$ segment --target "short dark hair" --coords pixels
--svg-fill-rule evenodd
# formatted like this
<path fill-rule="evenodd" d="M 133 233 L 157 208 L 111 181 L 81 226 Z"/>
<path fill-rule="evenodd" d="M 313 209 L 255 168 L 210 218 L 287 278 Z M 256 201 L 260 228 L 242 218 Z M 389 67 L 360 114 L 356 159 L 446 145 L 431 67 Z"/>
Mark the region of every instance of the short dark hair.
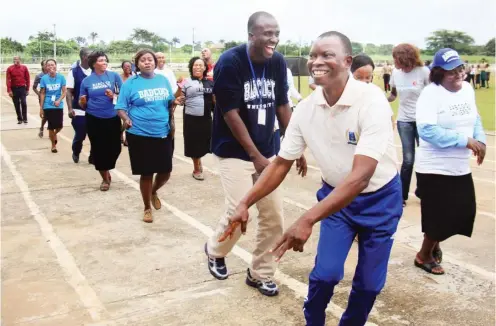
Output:
<path fill-rule="evenodd" d="M 195 56 L 189 60 L 188 66 L 189 72 L 191 77 L 193 77 L 193 68 L 194 64 L 197 60 L 201 60 L 204 62 L 205 66 L 205 70 L 203 73 L 203 78 L 207 78 L 206 77 L 208 73 L 208 64 L 205 59 Z"/>
<path fill-rule="evenodd" d="M 253 28 L 256 24 L 258 20 L 262 17 L 273 18 L 275 19 L 275 17 L 271 14 L 267 12 L 263 11 L 259 11 L 254 13 L 249 17 L 247 28 L 248 32 L 251 33 Z"/>
<path fill-rule="evenodd" d="M 440 85 L 447 71 L 443 69 L 440 67 L 435 67 L 431 69 L 429 77 L 430 82 L 434 83 L 436 85 Z"/>
<path fill-rule="evenodd" d="M 46 65 L 49 61 L 53 61 L 55 64 L 56 66 L 57 64 L 57 63 L 55 59 L 51 58 L 50 59 L 46 59 L 45 62 Z"/>
<path fill-rule="evenodd" d="M 157 67 L 157 59 L 155 54 L 152 50 L 148 49 L 143 49 L 139 51 L 138 51 L 135 56 L 135 68 L 136 72 L 139 72 L 139 66 L 138 64 L 141 57 L 146 54 L 151 54 L 153 58 L 155 63 L 155 67 Z"/>
<path fill-rule="evenodd" d="M 79 52 L 79 56 L 81 60 L 83 56 L 83 55 L 87 53 L 89 55 L 91 53 L 91 49 L 90 49 L 86 47 L 82 47 Z"/>
<path fill-rule="evenodd" d="M 338 37 L 341 41 L 347 55 L 352 55 L 352 48 L 350 39 L 345 35 L 339 32 L 335 31 L 331 31 L 321 34 L 317 39 L 321 39 L 329 37 Z"/>
<path fill-rule="evenodd" d="M 373 60 L 367 55 L 362 53 L 355 56 L 353 59 L 350 70 L 353 73 L 360 68 L 369 65 L 371 65 L 374 71 L 375 67 Z"/>
<path fill-rule="evenodd" d="M 100 50 L 95 50 L 97 51 L 93 51 L 88 57 L 88 64 L 92 71 L 94 71 L 94 65 L 97 61 L 99 57 L 103 57 L 102 56 L 106 58 L 107 62 L 109 61 L 108 57 L 104 51 Z"/>
<path fill-rule="evenodd" d="M 124 64 L 127 63 L 129 63 L 132 67 L 132 62 L 128 60 L 123 60 L 125 61 L 122 61 L 121 65 L 121 69 L 123 69 Z"/>
<path fill-rule="evenodd" d="M 41 62 L 41 66 L 43 70 L 46 60 L 42 60 Z"/>

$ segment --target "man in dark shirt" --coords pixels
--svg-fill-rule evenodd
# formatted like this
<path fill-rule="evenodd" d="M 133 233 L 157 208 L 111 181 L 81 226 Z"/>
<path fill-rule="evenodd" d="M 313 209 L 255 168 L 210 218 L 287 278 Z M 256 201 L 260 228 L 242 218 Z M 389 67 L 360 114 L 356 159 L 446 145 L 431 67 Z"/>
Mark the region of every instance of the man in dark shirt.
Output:
<path fill-rule="evenodd" d="M 21 124 L 23 121 L 26 125 L 28 123 L 27 116 L 27 109 L 26 96 L 29 95 L 30 77 L 29 72 L 26 66 L 21 64 L 19 56 L 15 56 L 13 59 L 14 64 L 8 67 L 6 80 L 7 86 L 7 90 L 9 95 L 13 100 L 17 116 L 18 124 Z"/>
<path fill-rule="evenodd" d="M 274 134 L 276 114 L 284 133 L 291 116 L 291 112 L 287 95 L 288 91 L 286 62 L 280 53 L 274 52 L 279 40 L 279 27 L 277 21 L 271 14 L 264 12 L 257 12 L 250 17 L 248 23 L 248 43 L 231 49 L 222 54 L 214 68 L 214 93 L 216 97 L 216 105 L 213 120 L 211 149 L 219 164 L 220 174 L 227 206 L 224 214 L 215 232 L 205 245 L 205 251 L 208 257 L 208 269 L 215 278 L 222 280 L 228 278 L 228 273 L 224 258 L 231 250 L 241 235 L 239 227 L 230 239 L 219 239 L 226 228 L 228 222 L 239 202 L 265 168 L 275 157 Z M 272 281 L 276 268 L 273 256 L 267 251 L 282 234 L 283 228 L 283 203 L 281 190 L 276 190 L 257 204 L 258 212 L 257 244 L 253 254 L 253 261 L 247 272 L 246 283 L 268 296 L 278 295 L 278 286 Z M 300 172 L 305 173 L 306 166 L 303 155 L 297 164 L 302 164 Z"/>
<path fill-rule="evenodd" d="M 88 64 L 88 57 L 92 51 L 88 48 L 82 47 L 79 53 L 80 60 L 72 66 L 67 76 L 67 98 L 68 114 L 75 132 L 72 145 L 72 158 L 75 163 L 79 163 L 79 157 L 83 147 L 83 142 L 86 138 L 87 133 L 86 130 L 86 119 L 85 110 L 79 106 L 79 97 L 80 87 L 83 80 L 85 78 L 91 74 L 91 70 Z M 89 163 L 92 164 L 92 156 L 90 150 Z"/>
<path fill-rule="evenodd" d="M 40 102 L 40 92 L 38 88 L 39 83 L 40 85 L 41 77 L 46 74 L 45 64 L 45 60 L 41 60 L 41 69 L 42 71 L 37 75 L 35 77 L 32 88 L 35 93 L 38 97 L 38 101 Z M 43 117 L 41 123 L 40 130 L 38 134 L 39 138 L 43 138 L 44 126 L 45 125 L 47 121 L 45 117 Z"/>

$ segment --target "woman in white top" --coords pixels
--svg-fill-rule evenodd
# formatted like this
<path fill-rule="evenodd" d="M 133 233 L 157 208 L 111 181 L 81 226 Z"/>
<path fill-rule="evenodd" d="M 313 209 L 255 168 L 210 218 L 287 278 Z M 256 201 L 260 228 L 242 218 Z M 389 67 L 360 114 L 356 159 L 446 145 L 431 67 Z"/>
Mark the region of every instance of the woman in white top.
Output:
<path fill-rule="evenodd" d="M 464 69 L 463 62 L 456 51 L 448 48 L 439 50 L 434 57 L 430 79 L 432 83 L 424 89 L 417 103 L 417 120 L 420 142 L 415 163 L 418 187 L 421 197 L 422 230 L 425 234 L 422 247 L 415 257 L 415 266 L 437 275 L 445 273 L 441 266 L 442 254 L 439 243 L 456 234 L 471 236 L 476 212 L 475 192 L 469 162 L 471 152 L 476 155 L 478 164 L 482 164 L 486 150 L 484 130 L 477 109 L 474 90 L 464 79 Z"/>
<path fill-rule="evenodd" d="M 406 44 L 400 44 L 393 48 L 393 56 L 396 69 L 393 69 L 390 84 L 392 89 L 391 94 L 388 98 L 389 102 L 393 102 L 399 94 L 400 100 L 397 118 L 397 126 L 402 145 L 403 159 L 400 173 L 402 183 L 403 207 L 408 199 L 411 179 L 415 157 L 415 142 L 419 142 L 416 121 L 416 104 L 419 96 L 423 89 L 429 82 L 429 69 L 423 65 L 419 51 L 414 45 Z"/>

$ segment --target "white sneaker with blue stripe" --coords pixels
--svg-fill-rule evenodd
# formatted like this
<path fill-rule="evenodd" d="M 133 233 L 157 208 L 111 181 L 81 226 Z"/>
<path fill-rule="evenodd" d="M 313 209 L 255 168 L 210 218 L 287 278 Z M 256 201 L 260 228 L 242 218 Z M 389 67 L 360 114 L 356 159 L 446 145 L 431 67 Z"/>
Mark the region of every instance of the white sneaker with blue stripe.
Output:
<path fill-rule="evenodd" d="M 207 261 L 209 272 L 210 272 L 212 276 L 219 280 L 224 280 L 228 278 L 228 272 L 227 267 L 225 263 L 225 258 L 217 258 L 211 257 L 208 253 L 207 247 L 207 243 L 205 243 L 204 249 L 205 253 L 207 256 Z"/>
<path fill-rule="evenodd" d="M 277 284 L 273 282 L 270 278 L 263 280 L 258 280 L 252 277 L 249 269 L 247 269 L 247 271 L 246 284 L 252 287 L 256 288 L 263 294 L 267 296 L 274 296 L 278 295 L 279 292 Z"/>

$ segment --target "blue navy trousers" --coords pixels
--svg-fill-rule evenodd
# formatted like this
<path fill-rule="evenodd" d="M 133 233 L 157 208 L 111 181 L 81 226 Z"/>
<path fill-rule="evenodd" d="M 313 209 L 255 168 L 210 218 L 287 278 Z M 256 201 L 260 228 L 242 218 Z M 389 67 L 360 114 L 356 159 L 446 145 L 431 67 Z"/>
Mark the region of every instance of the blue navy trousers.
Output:
<path fill-rule="evenodd" d="M 79 156 L 82 150 L 83 145 L 83 141 L 85 140 L 87 134 L 86 123 L 86 116 L 76 116 L 72 118 L 72 122 L 71 123 L 74 129 L 75 133 L 72 144 L 72 151 L 74 155 Z"/>
<path fill-rule="evenodd" d="M 309 288 L 307 297 L 304 304 L 304 314 L 308 326 L 325 326 L 325 310 L 333 295 L 334 288 L 342 279 L 344 275 L 344 264 L 355 237 L 358 233 L 359 246 L 358 261 L 347 306 L 339 324 L 341 326 L 359 326 L 364 325 L 374 304 L 376 297 L 385 285 L 388 263 L 393 242 L 393 236 L 396 232 L 398 223 L 403 211 L 402 200 L 402 188 L 400 178 L 397 174 L 388 184 L 375 192 L 362 194 L 356 197 L 353 202 L 345 208 L 321 221 L 320 235 L 314 267 L 309 277 Z M 324 182 L 323 186 L 317 193 L 317 198 L 320 202 L 331 193 L 334 188 Z"/>

